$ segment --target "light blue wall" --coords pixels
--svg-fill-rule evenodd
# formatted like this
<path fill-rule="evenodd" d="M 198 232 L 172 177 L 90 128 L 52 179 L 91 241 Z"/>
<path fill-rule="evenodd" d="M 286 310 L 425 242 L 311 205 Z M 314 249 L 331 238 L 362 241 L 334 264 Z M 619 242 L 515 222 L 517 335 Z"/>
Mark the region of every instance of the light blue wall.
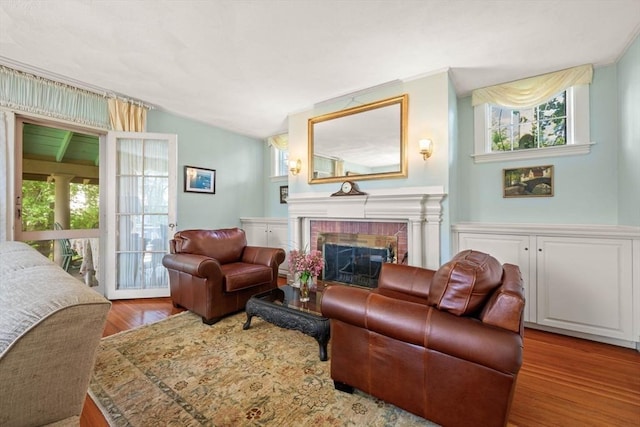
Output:
<path fill-rule="evenodd" d="M 272 160 L 271 149 L 266 140 L 262 143 L 264 148 L 263 154 L 264 158 L 263 165 L 265 173 L 263 182 L 263 186 L 265 195 L 264 202 L 264 217 L 277 218 L 286 218 L 288 215 L 288 204 L 280 204 L 280 186 L 288 186 L 288 176 L 280 177 L 271 177 L 272 165 L 270 164 Z"/>
<path fill-rule="evenodd" d="M 459 132 L 459 147 L 457 168 L 459 191 L 459 204 L 457 212 L 459 221 L 514 223 L 595 224 L 618 224 L 618 156 L 619 142 L 617 113 L 618 105 L 616 65 L 594 69 L 594 79 L 590 89 L 590 123 L 591 141 L 595 143 L 590 154 L 574 156 L 475 164 L 470 156 L 473 152 L 473 110 L 470 97 L 459 99 L 458 106 Z M 535 165 L 554 165 L 554 196 L 541 198 L 502 198 L 502 169 Z M 635 168 L 640 167 L 636 161 Z"/>
<path fill-rule="evenodd" d="M 280 204 L 280 186 L 288 186 L 288 182 L 287 179 L 277 179 L 275 180 L 268 180 L 266 185 L 267 191 L 266 195 L 267 199 L 265 216 L 276 218 L 280 217 L 285 218 L 288 216 L 288 204 Z"/>
<path fill-rule="evenodd" d="M 623 225 L 640 226 L 640 37 L 637 37 L 617 64 L 618 89 L 619 129 L 620 147 L 618 155 L 619 209 L 619 223 Z"/>
<path fill-rule="evenodd" d="M 264 215 L 264 166 L 263 141 L 254 139 L 160 111 L 153 110 L 148 113 L 147 128 L 148 132 L 172 133 L 178 135 L 178 189 L 177 202 L 178 216 L 177 221 L 179 230 L 195 228 L 219 228 L 240 226 L 239 217 L 258 217 Z M 216 194 L 184 193 L 184 165 L 216 169 Z"/>

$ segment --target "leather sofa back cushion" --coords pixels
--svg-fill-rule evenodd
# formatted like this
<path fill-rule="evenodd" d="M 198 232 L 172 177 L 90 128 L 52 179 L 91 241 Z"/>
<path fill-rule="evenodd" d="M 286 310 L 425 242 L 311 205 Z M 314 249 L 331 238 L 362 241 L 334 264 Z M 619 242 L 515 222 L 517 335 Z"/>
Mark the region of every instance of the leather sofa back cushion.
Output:
<path fill-rule="evenodd" d="M 459 253 L 450 261 L 439 268 L 434 275 L 431 283 L 428 304 L 442 310 L 458 316 L 466 316 L 477 315 L 489 296 L 501 283 L 503 268 L 499 261 L 487 254 L 477 251 L 467 250 Z"/>
<path fill-rule="evenodd" d="M 378 284 L 378 288 L 374 290 L 383 294 L 389 291 L 396 291 L 402 294 L 418 298 L 425 305 L 430 291 L 430 284 L 433 277 L 434 271 L 418 267 L 391 263 L 383 263 L 380 274 Z"/>
<path fill-rule="evenodd" d="M 240 261 L 244 249 L 247 244 L 244 231 L 238 228 L 229 228 L 231 229 L 207 230 L 186 230 L 176 233 L 174 237 L 176 253 L 187 253 L 207 256 L 216 259 L 219 263 L 224 264 Z"/>

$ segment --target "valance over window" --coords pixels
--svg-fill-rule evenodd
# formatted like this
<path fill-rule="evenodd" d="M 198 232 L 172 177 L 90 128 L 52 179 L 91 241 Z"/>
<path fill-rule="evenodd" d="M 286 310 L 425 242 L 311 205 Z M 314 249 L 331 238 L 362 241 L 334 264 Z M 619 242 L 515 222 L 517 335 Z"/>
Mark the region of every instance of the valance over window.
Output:
<path fill-rule="evenodd" d="M 109 118 L 106 96 L 80 89 L 64 84 L 18 71 L 4 66 L 0 66 L 0 106 L 79 123 L 109 130 Z"/>
<path fill-rule="evenodd" d="M 278 135 L 272 136 L 267 139 L 268 144 L 272 146 L 273 146 L 279 150 L 285 151 L 288 150 L 288 134 L 282 134 Z"/>
<path fill-rule="evenodd" d="M 95 127 L 108 130 L 116 130 L 141 132 L 145 131 L 147 111 L 149 107 L 139 102 L 118 99 L 113 95 L 102 94 L 96 93 L 6 67 L 0 65 L 0 106 Z"/>
<path fill-rule="evenodd" d="M 589 64 L 512 82 L 478 89 L 472 92 L 472 105 L 474 106 L 486 103 L 512 108 L 529 108 L 543 103 L 562 91 L 572 86 L 592 83 L 593 67 Z"/>

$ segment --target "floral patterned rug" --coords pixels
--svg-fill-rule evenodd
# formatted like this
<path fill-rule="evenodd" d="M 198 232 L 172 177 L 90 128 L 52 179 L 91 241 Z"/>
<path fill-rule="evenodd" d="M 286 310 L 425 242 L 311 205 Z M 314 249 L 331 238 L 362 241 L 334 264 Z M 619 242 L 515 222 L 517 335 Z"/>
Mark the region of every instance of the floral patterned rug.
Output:
<path fill-rule="evenodd" d="M 315 340 L 297 331 L 282 329 L 254 316 L 250 330 L 241 329 L 247 317 L 242 313 L 226 318 L 212 326 L 204 325 L 199 317 L 189 312 L 183 312 L 156 323 L 107 337 L 102 340 L 89 392 L 112 426 L 306 426 L 434 426 L 430 422 L 357 391 L 352 395 L 335 390 L 330 375 L 330 361 L 320 362 L 318 355 L 318 346 Z"/>

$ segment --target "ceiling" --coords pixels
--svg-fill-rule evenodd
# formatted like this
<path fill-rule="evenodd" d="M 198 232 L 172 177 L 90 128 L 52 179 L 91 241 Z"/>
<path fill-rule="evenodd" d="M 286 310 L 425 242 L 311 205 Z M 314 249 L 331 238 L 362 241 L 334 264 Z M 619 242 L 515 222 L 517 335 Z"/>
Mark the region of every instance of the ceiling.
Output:
<path fill-rule="evenodd" d="M 100 0 L 0 0 L 0 63 L 76 84 L 141 100 L 159 109 L 252 137 L 262 138 L 286 131 L 288 114 L 307 110 L 315 104 L 399 79 L 407 79 L 448 69 L 459 97 L 469 94 L 472 89 L 584 64 L 604 65 L 616 62 L 640 31 L 640 0 L 397 0 L 172 0 Z"/>
<path fill-rule="evenodd" d="M 52 174 L 64 174 L 73 177 L 71 182 L 97 184 L 99 176 L 98 168 L 99 162 L 99 141 L 97 136 L 83 134 L 68 130 L 52 128 L 26 122 L 23 126 L 22 140 L 23 164 L 23 179 L 43 181 L 48 180 Z"/>

